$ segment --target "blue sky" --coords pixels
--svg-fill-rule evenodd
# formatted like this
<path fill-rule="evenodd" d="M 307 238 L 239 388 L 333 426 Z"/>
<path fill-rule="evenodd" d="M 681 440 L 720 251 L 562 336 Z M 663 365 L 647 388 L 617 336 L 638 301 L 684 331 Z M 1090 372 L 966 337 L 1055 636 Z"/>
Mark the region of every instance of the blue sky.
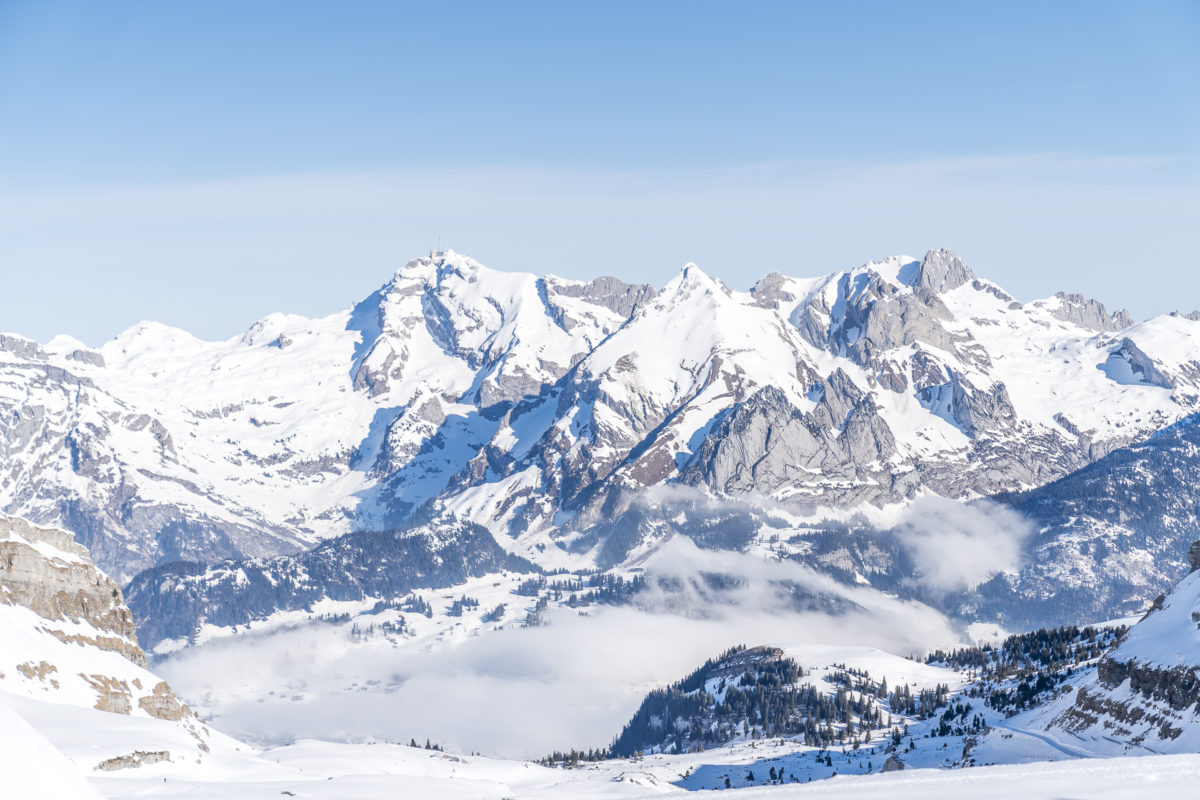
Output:
<path fill-rule="evenodd" d="M 210 338 L 230 337 L 270 311 L 328 314 L 364 296 L 442 233 L 445 244 L 497 267 L 584 277 L 605 274 L 662 285 L 688 260 L 742 289 L 765 271 L 821 274 L 883 256 L 947 246 L 1023 300 L 1065 289 L 1083 291 L 1140 316 L 1200 306 L 1195 233 L 1200 223 L 1200 3 L 433 3 L 0 2 L 0 328 L 44 339 L 64 331 L 97 345 L 142 318 L 158 319 Z"/>

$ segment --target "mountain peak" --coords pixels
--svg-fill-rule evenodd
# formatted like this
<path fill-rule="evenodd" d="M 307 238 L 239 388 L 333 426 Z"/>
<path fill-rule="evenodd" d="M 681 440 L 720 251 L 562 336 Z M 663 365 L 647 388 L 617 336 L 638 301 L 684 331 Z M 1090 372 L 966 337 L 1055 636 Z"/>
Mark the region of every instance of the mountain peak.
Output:
<path fill-rule="evenodd" d="M 977 278 L 960 256 L 950 249 L 942 248 L 927 251 L 918 268 L 914 285 L 938 294 L 955 289 Z"/>
<path fill-rule="evenodd" d="M 404 294 L 411 289 L 413 283 L 422 284 L 439 284 L 449 276 L 458 276 L 470 283 L 474 282 L 481 273 L 490 271 L 482 264 L 469 256 L 451 250 L 431 251 L 429 255 L 413 258 L 395 272 L 384 292 L 395 291 L 400 288 Z"/>
<path fill-rule="evenodd" d="M 448 265 L 462 265 L 471 264 L 477 266 L 481 266 L 477 260 L 466 254 L 449 249 L 443 250 L 430 250 L 427 255 L 418 256 L 409 260 L 398 272 L 422 267 Z"/>
<path fill-rule="evenodd" d="M 883 259 L 870 261 L 848 272 L 852 275 L 875 275 L 896 286 L 910 286 L 914 284 L 918 276 L 920 261 L 908 255 L 895 255 Z"/>
<path fill-rule="evenodd" d="M 688 262 L 681 269 L 678 275 L 664 287 L 664 292 L 673 287 L 682 289 L 693 287 L 718 288 L 725 290 L 724 284 L 718 279 L 711 276 L 693 262 Z"/>

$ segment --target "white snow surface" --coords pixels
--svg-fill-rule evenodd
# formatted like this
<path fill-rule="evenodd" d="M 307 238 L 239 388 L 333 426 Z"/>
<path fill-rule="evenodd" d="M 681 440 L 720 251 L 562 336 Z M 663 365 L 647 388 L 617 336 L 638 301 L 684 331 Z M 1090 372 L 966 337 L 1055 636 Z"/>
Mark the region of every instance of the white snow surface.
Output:
<path fill-rule="evenodd" d="M 93 784 L 112 799 L 162 795 L 229 800 L 278 796 L 286 791 L 302 797 L 336 800 L 372 800 L 399 797 L 480 800 L 506 797 L 545 800 L 683 797 L 697 795 L 669 783 L 687 766 L 675 763 L 666 769 L 640 763 L 624 763 L 571 770 L 552 770 L 525 763 L 436 754 L 389 745 L 342 746 L 303 741 L 294 746 L 267 751 L 255 761 L 259 769 L 242 779 L 214 776 L 208 780 L 162 780 L 149 777 L 93 778 Z M 1155 800 L 1192 800 L 1200 774 L 1200 756 L 1184 755 L 983 767 L 961 770 L 922 769 L 863 776 L 842 776 L 813 783 L 739 789 L 733 796 L 705 790 L 698 795 L 768 800 L 772 798 L 888 798 L 892 800 L 926 800 L 930 798 L 1026 798 L 1030 800 L 1073 798 L 1139 798 L 1151 786 Z"/>
<path fill-rule="evenodd" d="M 0 751 L 3 755 L 0 765 L 5 796 L 13 798 L 53 798 L 57 800 L 98 800 L 105 796 L 86 782 L 80 773 L 66 757 L 23 719 L 10 709 L 4 697 L 0 694 Z"/>
<path fill-rule="evenodd" d="M 1185 577 L 1164 599 L 1163 606 L 1132 627 L 1114 655 L 1124 660 L 1134 660 L 1142 664 L 1157 665 L 1168 669 L 1178 666 L 1200 669 L 1200 607 L 1200 569 Z"/>

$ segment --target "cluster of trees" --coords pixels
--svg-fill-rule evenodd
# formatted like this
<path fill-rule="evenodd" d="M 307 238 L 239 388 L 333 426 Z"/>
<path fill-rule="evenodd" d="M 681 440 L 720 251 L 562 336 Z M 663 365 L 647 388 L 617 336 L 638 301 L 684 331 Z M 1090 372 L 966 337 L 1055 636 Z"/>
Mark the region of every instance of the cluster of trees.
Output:
<path fill-rule="evenodd" d="M 1025 675 L 1012 689 L 995 688 L 987 693 L 986 701 L 989 706 L 1010 716 L 1033 706 L 1038 705 L 1055 693 L 1057 689 L 1069 676 L 1069 672 Z"/>
<path fill-rule="evenodd" d="M 978 714 L 971 715 L 972 707 L 969 702 L 964 704 L 960 701 L 944 710 L 939 721 L 937 729 L 930 732 L 930 736 L 946 737 L 951 735 L 960 736 L 980 733 L 983 729 L 985 724 L 982 715 Z"/>
<path fill-rule="evenodd" d="M 1099 657 L 1114 646 L 1127 629 L 1123 626 L 1108 628 L 1065 626 L 1052 629 L 1043 629 L 1009 636 L 999 647 L 987 646 L 960 649 L 949 652 L 938 650 L 928 655 L 927 663 L 944 664 L 961 670 L 968 669 L 975 671 L 978 677 L 985 680 L 1003 680 L 1010 677 L 1019 677 L 1034 673 L 1058 672 L 1076 667 Z"/>
<path fill-rule="evenodd" d="M 950 695 L 949 687 L 944 684 L 939 684 L 933 689 L 922 689 L 915 696 L 907 683 L 897 687 L 887 695 L 889 707 L 893 713 L 920 719 L 928 719 L 940 708 L 948 703 Z"/>
<path fill-rule="evenodd" d="M 867 671 L 849 667 L 842 663 L 836 663 L 831 666 L 834 671 L 827 675 L 826 680 L 848 690 L 872 695 L 881 700 L 886 699 L 888 695 L 886 678 L 878 683 L 874 682 Z"/>
<path fill-rule="evenodd" d="M 522 596 L 537 597 L 547 587 L 547 582 L 545 576 L 538 576 L 523 581 L 513 592 L 517 595 Z"/>
<path fill-rule="evenodd" d="M 610 605 L 621 605 L 627 603 L 636 595 L 645 589 L 647 584 L 646 579 L 643 575 L 636 575 L 628 580 L 618 575 L 600 573 L 590 577 L 588 581 L 592 602 Z"/>
<path fill-rule="evenodd" d="M 564 602 L 570 608 L 586 607 L 599 604 L 610 605 L 622 605 L 628 603 L 634 595 L 646 588 L 646 578 L 640 574 L 627 579 L 622 576 L 605 573 L 595 573 L 587 576 L 579 576 L 548 582 L 544 579 L 534 579 L 523 583 L 517 590 L 517 594 L 529 594 L 536 585 L 538 592 L 546 591 L 547 600 L 559 603 Z"/>
<path fill-rule="evenodd" d="M 453 601 L 448 612 L 449 616 L 456 617 L 461 617 L 466 610 L 472 610 L 478 608 L 480 604 L 478 599 L 465 595 Z"/>
<path fill-rule="evenodd" d="M 407 746 L 414 748 L 437 751 L 443 751 L 443 748 L 439 744 L 431 743 L 429 739 L 426 740 L 423 748 L 418 744 L 414 737 Z"/>
<path fill-rule="evenodd" d="M 432 618 L 433 612 L 431 605 L 422 597 L 415 593 L 404 599 L 401 605 L 402 610 L 412 613 L 420 614 L 428 618 Z"/>
<path fill-rule="evenodd" d="M 372 614 L 379 614 L 386 610 L 399 609 L 402 604 L 402 600 L 398 598 L 390 598 L 377 601 L 373 606 L 370 612 Z"/>
<path fill-rule="evenodd" d="M 834 670 L 829 679 L 838 687 L 832 695 L 800 682 L 805 670 L 777 649 L 739 647 L 722 654 L 670 687 L 652 691 L 607 751 L 609 757 L 627 757 L 646 751 L 686 752 L 724 744 L 740 737 L 758 738 L 782 736 L 798 737 L 811 746 L 854 744 L 868 740 L 872 730 L 889 727 L 893 723 L 878 701 L 881 688 L 864 673 Z"/>
<path fill-rule="evenodd" d="M 379 633 L 390 638 L 401 636 L 409 632 L 406 622 L 402 616 L 395 621 L 385 621 L 377 625 L 373 623 L 363 626 L 356 622 L 352 624 L 350 634 L 355 641 L 373 639 Z"/>
<path fill-rule="evenodd" d="M 539 597 L 534 608 L 528 611 L 523 624 L 526 627 L 535 627 L 544 624 L 544 613 L 548 607 L 548 600 L 544 597 Z"/>
<path fill-rule="evenodd" d="M 584 608 L 599 604 L 610 605 L 621 605 L 629 602 L 631 598 L 646 587 L 646 579 L 640 575 L 627 579 L 622 576 L 604 573 L 579 573 L 571 574 L 560 571 L 549 576 L 568 574 L 566 578 L 550 580 L 544 575 L 523 580 L 513 592 L 517 596 L 537 597 L 535 607 L 528 611 L 523 623 L 528 628 L 545 624 L 545 613 L 551 602 L 561 604 L 573 609 Z"/>
<path fill-rule="evenodd" d="M 579 766 L 581 762 L 593 762 L 603 760 L 608 757 L 606 750 L 590 749 L 585 751 L 573 749 L 567 752 L 555 751 L 549 755 L 537 760 L 540 765 L 551 767 L 574 767 Z"/>

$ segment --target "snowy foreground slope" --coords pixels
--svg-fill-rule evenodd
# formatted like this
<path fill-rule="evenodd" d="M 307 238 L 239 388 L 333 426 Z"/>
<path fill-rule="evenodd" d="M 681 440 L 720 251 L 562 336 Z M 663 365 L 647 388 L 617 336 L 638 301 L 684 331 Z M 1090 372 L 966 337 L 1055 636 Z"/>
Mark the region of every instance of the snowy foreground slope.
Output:
<path fill-rule="evenodd" d="M 0 750 L 3 754 L 3 779 L 6 795 L 17 798 L 52 798 L 98 800 L 104 796 L 96 789 L 89 785 L 71 762 L 38 732 L 8 707 L 3 697 L 0 697 Z"/>
<path fill-rule="evenodd" d="M 289 791 L 293 796 L 334 800 L 371 800 L 398 797 L 480 800 L 508 797 L 544 800 L 649 798 L 717 795 L 715 791 L 691 793 L 638 772 L 635 764 L 623 773 L 601 769 L 565 772 L 512 762 L 495 762 L 487 759 L 431 756 L 408 748 L 384 745 L 339 746 L 308 742 L 266 753 L 258 761 L 262 771 L 240 779 L 162 782 L 159 776 L 139 778 L 96 778 L 92 783 L 110 799 L 155 796 L 180 796 L 234 800 L 278 796 Z M 1071 798 L 1141 798 L 1149 787 L 1157 800 L 1193 800 L 1200 777 L 1200 756 L 1190 755 L 1077 761 L 1017 766 L 982 767 L 969 770 L 918 770 L 867 776 L 845 776 L 807 785 L 796 784 L 738 790 L 735 797 L 756 800 L 799 798 L 888 798 L 892 800 L 926 800 L 930 798 L 1027 798 L 1033 800 Z"/>
<path fill-rule="evenodd" d="M 604 278 L 590 282 L 495 271 L 453 251 L 414 260 L 353 309 L 321 319 L 273 314 L 231 340 L 209 343 L 160 324 L 142 323 L 95 350 L 61 336 L 44 346 L 14 335 L 0 336 L 0 435 L 7 463 L 0 475 L 0 510 L 74 530 L 101 566 L 123 582 L 148 566 L 178 559 L 201 561 L 292 552 L 349 531 L 390 529 L 428 520 L 486 525 L 504 548 L 549 567 L 620 563 L 654 546 L 673 510 L 656 520 L 638 516 L 640 498 L 700 497 L 734 501 L 766 497 L 802 514 L 906 502 L 929 491 L 958 498 L 1038 486 L 1200 409 L 1200 323 L 1186 317 L 1161 317 L 1138 323 L 1073 294 L 1020 304 L 948 251 L 935 249 L 920 259 L 896 257 L 814 280 L 768 274 L 749 292 L 733 291 L 691 264 L 660 290 Z"/>

